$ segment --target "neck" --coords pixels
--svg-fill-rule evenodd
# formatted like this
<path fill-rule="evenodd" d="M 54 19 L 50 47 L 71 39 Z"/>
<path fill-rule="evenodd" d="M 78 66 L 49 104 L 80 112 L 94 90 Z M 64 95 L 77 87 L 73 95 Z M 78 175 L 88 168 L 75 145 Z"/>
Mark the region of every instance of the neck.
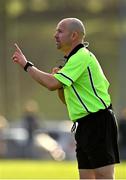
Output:
<path fill-rule="evenodd" d="M 65 50 L 64 51 L 64 55 L 67 56 L 68 56 L 73 49 L 78 45 L 84 43 L 82 42 L 79 42 L 75 43 L 69 48 Z"/>

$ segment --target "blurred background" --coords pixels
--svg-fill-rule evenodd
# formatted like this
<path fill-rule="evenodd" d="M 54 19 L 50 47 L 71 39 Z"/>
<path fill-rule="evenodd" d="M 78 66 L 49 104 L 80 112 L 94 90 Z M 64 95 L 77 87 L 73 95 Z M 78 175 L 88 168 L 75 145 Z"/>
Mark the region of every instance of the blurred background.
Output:
<path fill-rule="evenodd" d="M 126 0 L 79 0 L 25 0 L 0 0 L 0 112 L 1 116 L 0 121 L 0 141 L 2 149 L 0 153 L 2 158 L 20 157 L 21 158 L 52 158 L 57 160 L 70 159 L 75 159 L 74 148 L 74 142 L 73 137 L 70 133 L 71 123 L 69 120 L 65 106 L 59 100 L 56 92 L 50 92 L 35 82 L 20 68 L 12 63 L 11 58 L 14 51 L 14 43 L 16 42 L 20 47 L 26 56 L 28 60 L 32 61 L 37 67 L 46 72 L 51 72 L 52 68 L 60 64 L 63 56 L 56 48 L 53 35 L 57 24 L 62 18 L 71 17 L 77 17 L 85 24 L 86 30 L 86 39 L 89 43 L 89 49 L 95 54 L 101 65 L 111 85 L 109 90 L 111 95 L 114 109 L 117 116 L 118 120 L 123 119 L 121 131 L 120 135 L 121 143 L 126 146 L 126 141 L 122 142 L 123 136 L 126 131 L 125 125 L 126 111 L 124 111 L 126 106 L 126 85 L 125 80 L 126 74 L 125 70 L 126 64 Z M 124 146 L 123 154 L 123 158 L 126 158 L 126 150 Z M 48 147 L 49 143 L 52 146 Z"/>

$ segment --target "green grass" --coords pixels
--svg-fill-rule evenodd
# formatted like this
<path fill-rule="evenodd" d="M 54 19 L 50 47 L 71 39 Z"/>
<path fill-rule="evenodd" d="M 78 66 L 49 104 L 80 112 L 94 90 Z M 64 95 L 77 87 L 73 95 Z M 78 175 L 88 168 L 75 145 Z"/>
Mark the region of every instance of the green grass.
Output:
<path fill-rule="evenodd" d="M 79 178 L 78 174 L 77 165 L 75 161 L 67 161 L 61 162 L 49 161 L 45 161 L 27 160 L 1 160 L 0 163 L 0 179 L 42 179 L 77 179 Z M 116 179 L 126 179 L 126 163 L 122 163 L 118 165 L 116 165 L 115 172 Z"/>
<path fill-rule="evenodd" d="M 48 178 L 59 178 L 57 179 L 64 178 L 77 178 L 78 176 L 78 174 L 76 164 L 75 162 L 64 162 L 46 161 L 25 161 L 21 160 L 23 161 L 1 161 L 0 164 L 1 173 L 0 178 L 4 178 L 2 179 L 9 178 L 30 178 L 28 179 L 41 178 L 43 179 Z"/>

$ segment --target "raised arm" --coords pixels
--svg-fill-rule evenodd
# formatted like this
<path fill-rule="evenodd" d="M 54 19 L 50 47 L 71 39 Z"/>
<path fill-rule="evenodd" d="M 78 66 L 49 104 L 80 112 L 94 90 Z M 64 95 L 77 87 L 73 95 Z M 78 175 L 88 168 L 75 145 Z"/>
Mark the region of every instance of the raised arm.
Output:
<path fill-rule="evenodd" d="M 58 89 L 62 87 L 62 84 L 52 75 L 54 74 L 47 73 L 40 70 L 33 65 L 34 66 L 30 65 L 29 65 L 26 70 L 34 80 L 41 84 L 43 86 L 49 89 L 50 90 L 54 90 Z M 26 67 L 26 65 L 28 62 L 26 58 L 19 47 L 17 46 L 19 45 L 15 44 L 15 48 L 16 48 L 14 53 L 12 57 L 14 63 L 15 63 L 19 64 L 22 68 Z"/>

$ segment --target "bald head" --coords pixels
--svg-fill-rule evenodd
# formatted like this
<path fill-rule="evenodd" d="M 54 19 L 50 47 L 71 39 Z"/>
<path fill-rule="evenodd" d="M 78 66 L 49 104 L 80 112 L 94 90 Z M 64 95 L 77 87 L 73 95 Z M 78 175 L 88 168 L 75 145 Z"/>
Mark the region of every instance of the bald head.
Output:
<path fill-rule="evenodd" d="M 71 50 L 79 44 L 84 42 L 85 32 L 85 28 L 83 24 L 79 19 L 75 18 L 64 18 L 66 19 L 62 19 L 58 24 L 56 28 L 56 32 L 54 37 L 55 37 L 57 49 L 59 49 L 66 53 L 64 54 L 70 54 L 68 53 L 72 51 Z"/>
<path fill-rule="evenodd" d="M 84 37 L 85 35 L 85 29 L 84 25 L 81 20 L 80 20 L 76 18 L 66 18 L 60 21 L 60 23 L 62 23 L 66 24 L 66 25 L 69 30 L 69 31 L 74 32 L 72 31 L 77 31 L 80 35 Z"/>

